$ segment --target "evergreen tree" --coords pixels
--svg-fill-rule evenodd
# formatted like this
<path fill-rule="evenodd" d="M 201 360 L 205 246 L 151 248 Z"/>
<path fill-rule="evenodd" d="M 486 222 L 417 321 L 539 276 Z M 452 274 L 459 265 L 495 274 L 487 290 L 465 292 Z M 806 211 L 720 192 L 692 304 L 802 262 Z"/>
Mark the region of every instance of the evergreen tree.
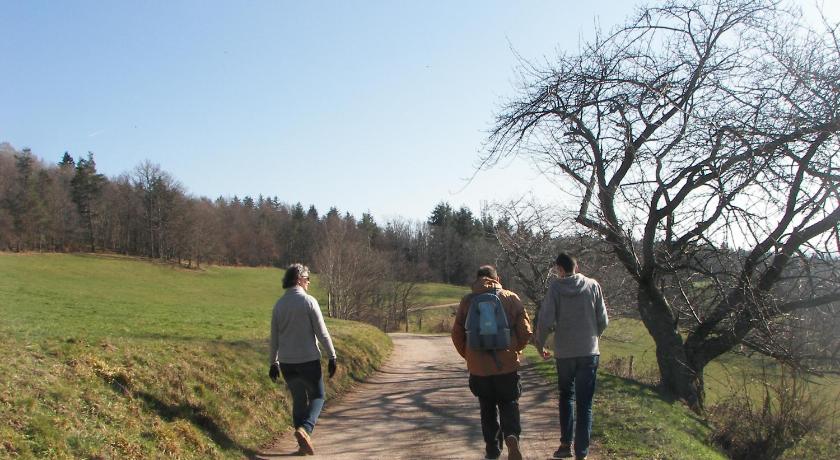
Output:
<path fill-rule="evenodd" d="M 95 213 L 94 206 L 100 195 L 105 182 L 105 178 L 102 174 L 98 174 L 92 152 L 88 152 L 88 159 L 79 159 L 76 165 L 76 172 L 71 182 L 71 192 L 74 203 L 76 203 L 79 213 L 87 227 L 91 252 L 95 252 L 95 237 L 93 223 Z"/>
<path fill-rule="evenodd" d="M 61 160 L 57 165 L 63 169 L 66 168 L 75 168 L 75 162 L 72 156 L 66 151 L 65 151 Z"/>

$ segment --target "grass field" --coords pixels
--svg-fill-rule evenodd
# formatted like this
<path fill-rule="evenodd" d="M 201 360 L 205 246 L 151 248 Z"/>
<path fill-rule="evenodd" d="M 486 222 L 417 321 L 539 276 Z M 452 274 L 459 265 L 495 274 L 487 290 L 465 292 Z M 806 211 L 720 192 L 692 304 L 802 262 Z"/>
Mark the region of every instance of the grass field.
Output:
<path fill-rule="evenodd" d="M 238 458 L 248 456 L 289 426 L 289 402 L 285 389 L 267 379 L 267 337 L 272 305 L 282 291 L 280 269 L 210 267 L 199 272 L 119 256 L 42 254 L 30 255 L 0 253 L 0 353 L 4 358 L 0 365 L 0 457 L 43 458 L 149 458 L 163 455 L 184 458 Z M 376 367 L 390 350 L 389 338 L 372 327 L 350 322 L 327 320 L 339 354 L 339 374 L 328 384 L 328 395 L 335 395 Z M 316 277 L 312 293 L 320 298 Z"/>
<path fill-rule="evenodd" d="M 464 295 L 469 292 L 469 288 L 455 285 L 439 283 L 423 283 L 418 286 L 417 304 L 423 306 L 428 306 L 441 305 L 459 302 Z"/>
<path fill-rule="evenodd" d="M 633 356 L 634 373 L 642 380 L 654 379 L 657 374 L 656 366 L 655 347 L 652 339 L 640 321 L 623 318 L 612 320 L 602 339 L 602 365 L 621 358 L 624 366 L 629 366 L 629 357 Z M 760 379 L 763 369 L 772 374 L 777 372 L 777 365 L 774 361 L 751 357 L 735 353 L 727 353 L 711 362 L 705 369 L 704 377 L 705 381 L 707 403 L 712 405 L 731 395 L 733 391 Z M 833 378 L 820 378 L 814 377 L 812 389 L 826 401 L 834 401 L 840 399 L 840 380 Z M 764 392 L 753 389 L 755 396 L 760 397 Z"/>
<path fill-rule="evenodd" d="M 599 371 L 597 389 L 593 406 L 593 437 L 599 458 L 614 459 L 683 459 L 688 460 L 723 459 L 727 457 L 709 444 L 711 428 L 682 404 L 665 400 L 648 386 Z M 538 356 L 534 347 L 528 346 L 525 352 L 527 357 L 552 384 L 556 384 L 556 372 L 552 360 L 544 361 Z"/>
<path fill-rule="evenodd" d="M 415 303 L 420 308 L 409 313 L 409 323 L 408 332 L 421 333 L 435 333 L 448 332 L 451 326 L 454 309 L 448 307 L 425 309 L 423 307 L 444 305 L 458 303 L 465 294 L 470 291 L 468 287 L 439 283 L 423 283 L 418 286 L 418 293 Z M 401 324 L 400 330 L 405 331 L 405 324 Z"/>
<path fill-rule="evenodd" d="M 776 362 L 767 358 L 751 357 L 733 352 L 721 356 L 706 366 L 704 374 L 707 407 L 711 408 L 730 396 L 748 395 L 759 407 L 765 395 L 765 373 L 773 385 L 780 371 Z M 622 366 L 622 375 L 626 375 L 629 365 L 629 359 L 632 355 L 635 376 L 643 381 L 654 382 L 658 377 L 654 343 L 641 322 L 633 319 L 618 319 L 611 322 L 601 342 L 602 366 L 607 369 L 614 365 Z M 809 435 L 798 445 L 786 452 L 784 458 L 810 459 L 831 458 L 837 456 L 828 452 L 840 453 L 840 380 L 836 377 L 811 377 L 808 389 L 812 399 L 818 402 L 830 417 L 825 431 Z"/>

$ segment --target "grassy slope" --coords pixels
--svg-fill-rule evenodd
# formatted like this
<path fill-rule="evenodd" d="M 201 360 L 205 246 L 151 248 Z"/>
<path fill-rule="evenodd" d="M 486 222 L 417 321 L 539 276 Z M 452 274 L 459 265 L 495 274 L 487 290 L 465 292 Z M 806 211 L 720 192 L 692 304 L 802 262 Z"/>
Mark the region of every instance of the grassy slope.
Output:
<path fill-rule="evenodd" d="M 422 309 L 414 311 L 409 314 L 409 332 L 424 333 L 435 333 L 448 332 L 454 315 L 455 308 L 446 307 L 444 308 Z M 418 293 L 416 304 L 423 307 L 453 304 L 458 303 L 465 294 L 469 292 L 469 287 L 440 283 L 423 283 L 418 286 Z M 405 325 L 401 324 L 400 330 L 404 330 Z"/>
<path fill-rule="evenodd" d="M 750 358 L 740 354 L 728 353 L 714 360 L 706 367 L 704 375 L 707 404 L 713 405 L 732 394 L 732 390 L 744 388 L 745 382 L 754 397 L 759 398 L 763 396 L 761 389 L 755 386 L 763 371 L 762 366 L 771 375 L 778 371 L 775 361 Z M 629 319 L 618 319 L 611 322 L 602 341 L 602 363 L 608 362 L 613 359 L 634 356 L 634 370 L 641 377 L 653 375 L 656 371 L 655 345 L 640 321 Z M 840 380 L 833 378 L 813 378 L 812 390 L 821 400 L 832 401 L 840 399 Z"/>
<path fill-rule="evenodd" d="M 423 283 L 418 286 L 417 304 L 425 306 L 441 305 L 455 303 L 459 302 L 464 295 L 469 292 L 469 288 L 467 287 L 441 283 Z"/>
<path fill-rule="evenodd" d="M 708 444 L 710 428 L 683 405 L 664 400 L 650 387 L 600 371 L 593 409 L 593 441 L 598 444 L 597 453 L 600 458 L 621 459 L 722 459 L 727 458 Z M 557 381 L 553 360 L 541 361 L 534 348 L 529 346 L 525 353 L 529 361 L 536 363 L 539 371 L 554 385 Z"/>
<path fill-rule="evenodd" d="M 267 337 L 271 306 L 282 291 L 279 270 L 211 267 L 199 273 L 122 257 L 71 255 L 0 255 L 0 353 L 4 358 L 0 364 L 0 457 L 17 454 L 25 458 L 135 458 L 169 454 L 186 458 L 239 458 L 253 452 L 289 425 L 289 399 L 283 388 L 267 379 Z M 356 323 L 328 320 L 340 358 L 339 376 L 329 382 L 328 394 L 334 395 L 379 364 L 391 348 L 389 340 L 375 328 Z"/>
<path fill-rule="evenodd" d="M 779 372 L 774 361 L 757 358 L 749 358 L 743 355 L 728 353 L 711 362 L 705 369 L 704 377 L 706 389 L 707 407 L 711 407 L 736 392 L 748 392 L 754 401 L 760 401 L 764 394 L 760 382 L 762 372 L 766 371 L 771 376 Z M 634 356 L 634 374 L 645 380 L 652 380 L 654 375 L 658 375 L 656 369 L 655 345 L 640 321 L 629 319 L 619 319 L 612 322 L 606 332 L 601 346 L 602 356 L 602 367 L 608 367 L 611 360 L 623 358 L 626 366 L 628 356 Z M 814 433 L 805 439 L 798 445 L 785 453 L 784 458 L 829 458 L 825 454 L 840 449 L 837 426 L 840 422 L 840 378 L 812 378 L 810 390 L 815 399 L 823 402 L 829 413 L 833 413 L 834 420 L 829 421 L 828 432 Z"/>

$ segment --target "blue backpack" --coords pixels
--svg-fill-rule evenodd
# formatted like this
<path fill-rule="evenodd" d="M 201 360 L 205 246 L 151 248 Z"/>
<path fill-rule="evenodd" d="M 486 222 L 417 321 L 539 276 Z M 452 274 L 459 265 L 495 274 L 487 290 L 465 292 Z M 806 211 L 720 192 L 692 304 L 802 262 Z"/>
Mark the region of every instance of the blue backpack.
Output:
<path fill-rule="evenodd" d="M 496 355 L 496 350 L 509 350 L 511 343 L 511 332 L 506 314 L 497 291 L 475 295 L 471 298 L 465 323 L 466 337 L 467 346 L 471 349 L 481 351 L 487 351 L 493 354 L 497 367 L 501 368 L 501 364 Z"/>

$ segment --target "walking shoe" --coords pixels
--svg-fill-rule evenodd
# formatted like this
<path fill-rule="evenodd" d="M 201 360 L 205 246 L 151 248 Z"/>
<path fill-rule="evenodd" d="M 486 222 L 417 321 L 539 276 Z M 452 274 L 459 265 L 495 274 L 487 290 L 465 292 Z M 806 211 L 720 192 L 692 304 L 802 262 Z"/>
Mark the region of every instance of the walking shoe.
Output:
<path fill-rule="evenodd" d="M 551 458 L 554 459 L 560 459 L 569 458 L 573 456 L 571 449 L 571 444 L 565 444 L 561 443 L 558 449 L 554 453 Z"/>
<path fill-rule="evenodd" d="M 485 449 L 485 453 L 484 460 L 495 460 L 500 458 L 501 454 L 501 446 L 488 445 Z"/>
<path fill-rule="evenodd" d="M 305 455 L 314 455 L 314 450 L 311 439 L 309 435 L 303 427 L 296 428 L 294 433 L 298 443 L 299 447 L 299 452 Z"/>
<path fill-rule="evenodd" d="M 519 444 L 519 439 L 514 435 L 510 435 L 505 438 L 505 443 L 508 449 L 508 460 L 522 460 L 522 455 L 520 451 Z"/>

